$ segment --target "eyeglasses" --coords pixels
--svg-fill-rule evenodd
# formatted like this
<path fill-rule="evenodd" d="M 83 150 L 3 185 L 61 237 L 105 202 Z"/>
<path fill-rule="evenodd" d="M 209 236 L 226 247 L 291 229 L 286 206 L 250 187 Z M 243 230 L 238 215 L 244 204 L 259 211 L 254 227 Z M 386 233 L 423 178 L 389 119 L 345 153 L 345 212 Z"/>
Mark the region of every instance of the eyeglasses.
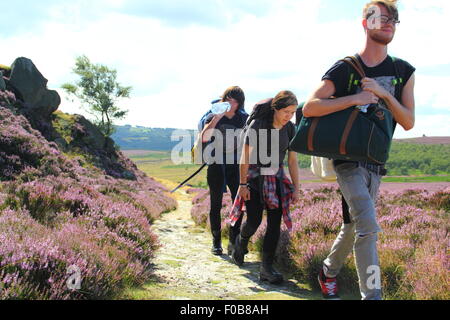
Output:
<path fill-rule="evenodd" d="M 392 25 L 396 26 L 401 22 L 398 20 L 385 15 L 383 15 L 376 17 L 372 17 L 372 19 L 379 19 L 379 21 L 383 24 L 394 24 Z"/>

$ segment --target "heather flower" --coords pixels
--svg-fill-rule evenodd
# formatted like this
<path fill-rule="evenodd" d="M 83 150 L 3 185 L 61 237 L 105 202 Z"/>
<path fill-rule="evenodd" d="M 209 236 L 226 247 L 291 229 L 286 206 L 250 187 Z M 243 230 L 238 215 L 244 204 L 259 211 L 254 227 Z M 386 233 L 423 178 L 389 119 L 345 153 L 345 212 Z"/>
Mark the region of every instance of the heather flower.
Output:
<path fill-rule="evenodd" d="M 108 171 L 92 166 L 82 167 L 80 157 L 70 157 L 59 149 L 56 143 L 47 141 L 39 131 L 33 129 L 25 117 L 14 113 L 11 108 L 3 108 L 13 97 L 2 93 L 0 97 L 0 195 L 0 282 L 0 299 L 103 299 L 113 296 L 126 285 L 140 285 L 152 276 L 152 258 L 160 245 L 150 223 L 162 213 L 176 207 L 176 201 L 168 197 L 164 187 L 138 170 L 132 162 L 119 153 L 116 178 L 106 175 Z M 74 265 L 82 276 L 81 290 L 72 290 L 67 286 L 68 268 Z M 123 179 L 120 172 L 126 172 L 134 181 Z M 77 131 L 82 132 L 81 126 Z"/>
<path fill-rule="evenodd" d="M 381 191 L 376 204 L 378 221 L 384 231 L 379 234 L 378 245 L 384 293 L 387 299 L 449 299 L 449 273 L 450 267 L 449 242 L 450 223 L 447 204 L 450 195 L 449 190 L 430 192 L 426 190 L 415 189 L 391 192 Z M 324 185 L 311 189 L 301 189 L 300 202 L 291 208 L 293 229 L 290 234 L 283 226 L 277 250 L 277 262 L 285 269 L 292 271 L 298 280 L 310 284 L 313 288 L 317 288 L 317 273 L 330 250 L 343 222 L 341 204 L 341 195 L 335 186 Z M 209 211 L 209 196 L 206 190 L 196 190 L 191 216 L 197 224 L 206 225 Z M 358 292 L 357 275 L 354 260 L 350 256 L 346 261 L 339 275 L 340 286 L 343 291 Z M 262 250 L 262 242 L 266 229 L 265 219 L 251 240 L 257 252 Z M 222 211 L 226 213 L 231 209 L 231 203 L 224 201 L 226 207 Z"/>

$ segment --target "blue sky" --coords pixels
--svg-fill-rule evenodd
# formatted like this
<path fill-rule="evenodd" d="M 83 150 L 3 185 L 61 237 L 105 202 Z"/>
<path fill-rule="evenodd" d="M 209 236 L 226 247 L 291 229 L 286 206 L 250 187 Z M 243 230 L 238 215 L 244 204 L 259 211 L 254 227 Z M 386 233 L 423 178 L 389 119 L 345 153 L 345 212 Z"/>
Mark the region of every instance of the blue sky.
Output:
<path fill-rule="evenodd" d="M 92 61 L 117 69 L 120 83 L 133 87 L 132 98 L 121 102 L 122 106 L 130 110 L 127 119 L 119 123 L 155 127 L 195 128 L 198 120 L 209 107 L 209 101 L 218 96 L 230 85 L 239 85 L 244 89 L 247 98 L 246 109 L 250 110 L 255 103 L 285 89 L 291 90 L 303 101 L 319 83 L 322 75 L 336 60 L 361 50 L 365 36 L 361 25 L 361 12 L 366 0 L 277 0 L 167 0 L 163 1 L 141 0 L 74 0 L 70 1 L 52 0 L 34 1 L 28 0 L 0 1 L 2 16 L 0 23 L 0 64 L 11 64 L 19 55 L 31 58 L 49 81 L 49 87 L 57 89 L 65 82 L 75 80 L 71 71 L 76 56 L 86 54 Z M 407 60 L 417 68 L 416 103 L 417 120 L 415 129 L 406 132 L 399 128 L 396 133 L 397 138 L 423 136 L 450 135 L 450 103 L 446 93 L 450 77 L 450 53 L 448 41 L 450 14 L 450 2 L 446 0 L 402 0 L 400 4 L 400 26 L 390 49 L 391 54 Z M 78 104 L 63 99 L 60 109 L 65 112 L 85 114 Z"/>

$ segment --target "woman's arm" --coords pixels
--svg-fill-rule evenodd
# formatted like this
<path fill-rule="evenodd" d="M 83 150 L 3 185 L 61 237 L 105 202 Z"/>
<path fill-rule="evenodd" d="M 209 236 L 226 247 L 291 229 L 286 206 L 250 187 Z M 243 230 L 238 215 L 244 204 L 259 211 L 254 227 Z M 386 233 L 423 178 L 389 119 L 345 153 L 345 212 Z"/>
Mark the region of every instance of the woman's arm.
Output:
<path fill-rule="evenodd" d="M 211 140 L 211 138 L 213 134 L 213 129 L 215 129 L 218 123 L 223 117 L 225 114 L 224 112 L 223 114 L 215 115 L 209 123 L 205 125 L 205 126 L 201 133 L 202 137 L 202 142 L 205 143 Z"/>
<path fill-rule="evenodd" d="M 249 167 L 249 163 L 250 155 L 252 151 L 253 147 L 250 146 L 244 143 L 239 167 L 240 177 L 240 183 L 241 185 L 246 184 L 248 183 L 247 179 Z M 246 201 L 250 200 L 250 192 L 248 187 L 244 186 L 240 186 L 238 192 L 239 195 Z"/>

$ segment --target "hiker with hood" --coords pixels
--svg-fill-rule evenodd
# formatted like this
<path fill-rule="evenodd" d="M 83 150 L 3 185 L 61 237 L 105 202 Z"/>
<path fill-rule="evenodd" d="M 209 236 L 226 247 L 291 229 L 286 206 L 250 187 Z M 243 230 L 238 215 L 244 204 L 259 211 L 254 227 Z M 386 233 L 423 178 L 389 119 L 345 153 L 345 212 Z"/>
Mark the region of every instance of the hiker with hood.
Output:
<path fill-rule="evenodd" d="M 289 150 L 289 144 L 295 133 L 295 127 L 291 120 L 296 112 L 298 105 L 296 96 L 291 91 L 282 91 L 273 98 L 265 100 L 257 104 L 248 121 L 248 127 L 245 132 L 244 142 L 240 164 L 240 182 L 239 191 L 230 214 L 231 225 L 241 220 L 244 209 L 247 214 L 247 218 L 236 241 L 232 256 L 234 263 L 240 266 L 244 263 L 244 256 L 248 252 L 247 247 L 250 238 L 257 230 L 262 221 L 263 211 L 267 209 L 267 228 L 264 236 L 262 262 L 260 270 L 260 279 L 277 285 L 283 281 L 282 275 L 275 270 L 273 266 L 277 246 L 280 235 L 282 217 L 288 229 L 292 229 L 292 224 L 289 211 L 290 204 L 298 200 L 299 192 L 299 174 L 297 153 Z M 286 176 L 283 164 L 287 153 L 289 170 L 292 181 Z"/>
<path fill-rule="evenodd" d="M 245 96 L 243 90 L 237 86 L 233 86 L 225 90 L 221 98 L 220 102 L 227 102 L 231 105 L 231 109 L 225 113 L 215 114 L 210 111 L 202 118 L 199 124 L 203 143 L 213 142 L 217 133 L 220 134 L 223 140 L 223 150 L 214 149 L 214 159 L 219 159 L 219 161 L 208 162 L 207 181 L 210 193 L 210 211 L 209 215 L 212 235 L 213 239 L 212 253 L 215 255 L 222 255 L 223 251 L 221 241 L 221 214 L 223 194 L 228 186 L 233 202 L 238 191 L 239 183 L 239 165 L 237 139 L 235 138 L 239 134 L 229 134 L 230 130 L 235 131 L 244 128 L 248 115 L 244 110 Z M 240 228 L 242 219 L 236 222 L 235 226 L 230 228 L 229 237 L 228 254 L 231 254 L 233 245 Z"/>

